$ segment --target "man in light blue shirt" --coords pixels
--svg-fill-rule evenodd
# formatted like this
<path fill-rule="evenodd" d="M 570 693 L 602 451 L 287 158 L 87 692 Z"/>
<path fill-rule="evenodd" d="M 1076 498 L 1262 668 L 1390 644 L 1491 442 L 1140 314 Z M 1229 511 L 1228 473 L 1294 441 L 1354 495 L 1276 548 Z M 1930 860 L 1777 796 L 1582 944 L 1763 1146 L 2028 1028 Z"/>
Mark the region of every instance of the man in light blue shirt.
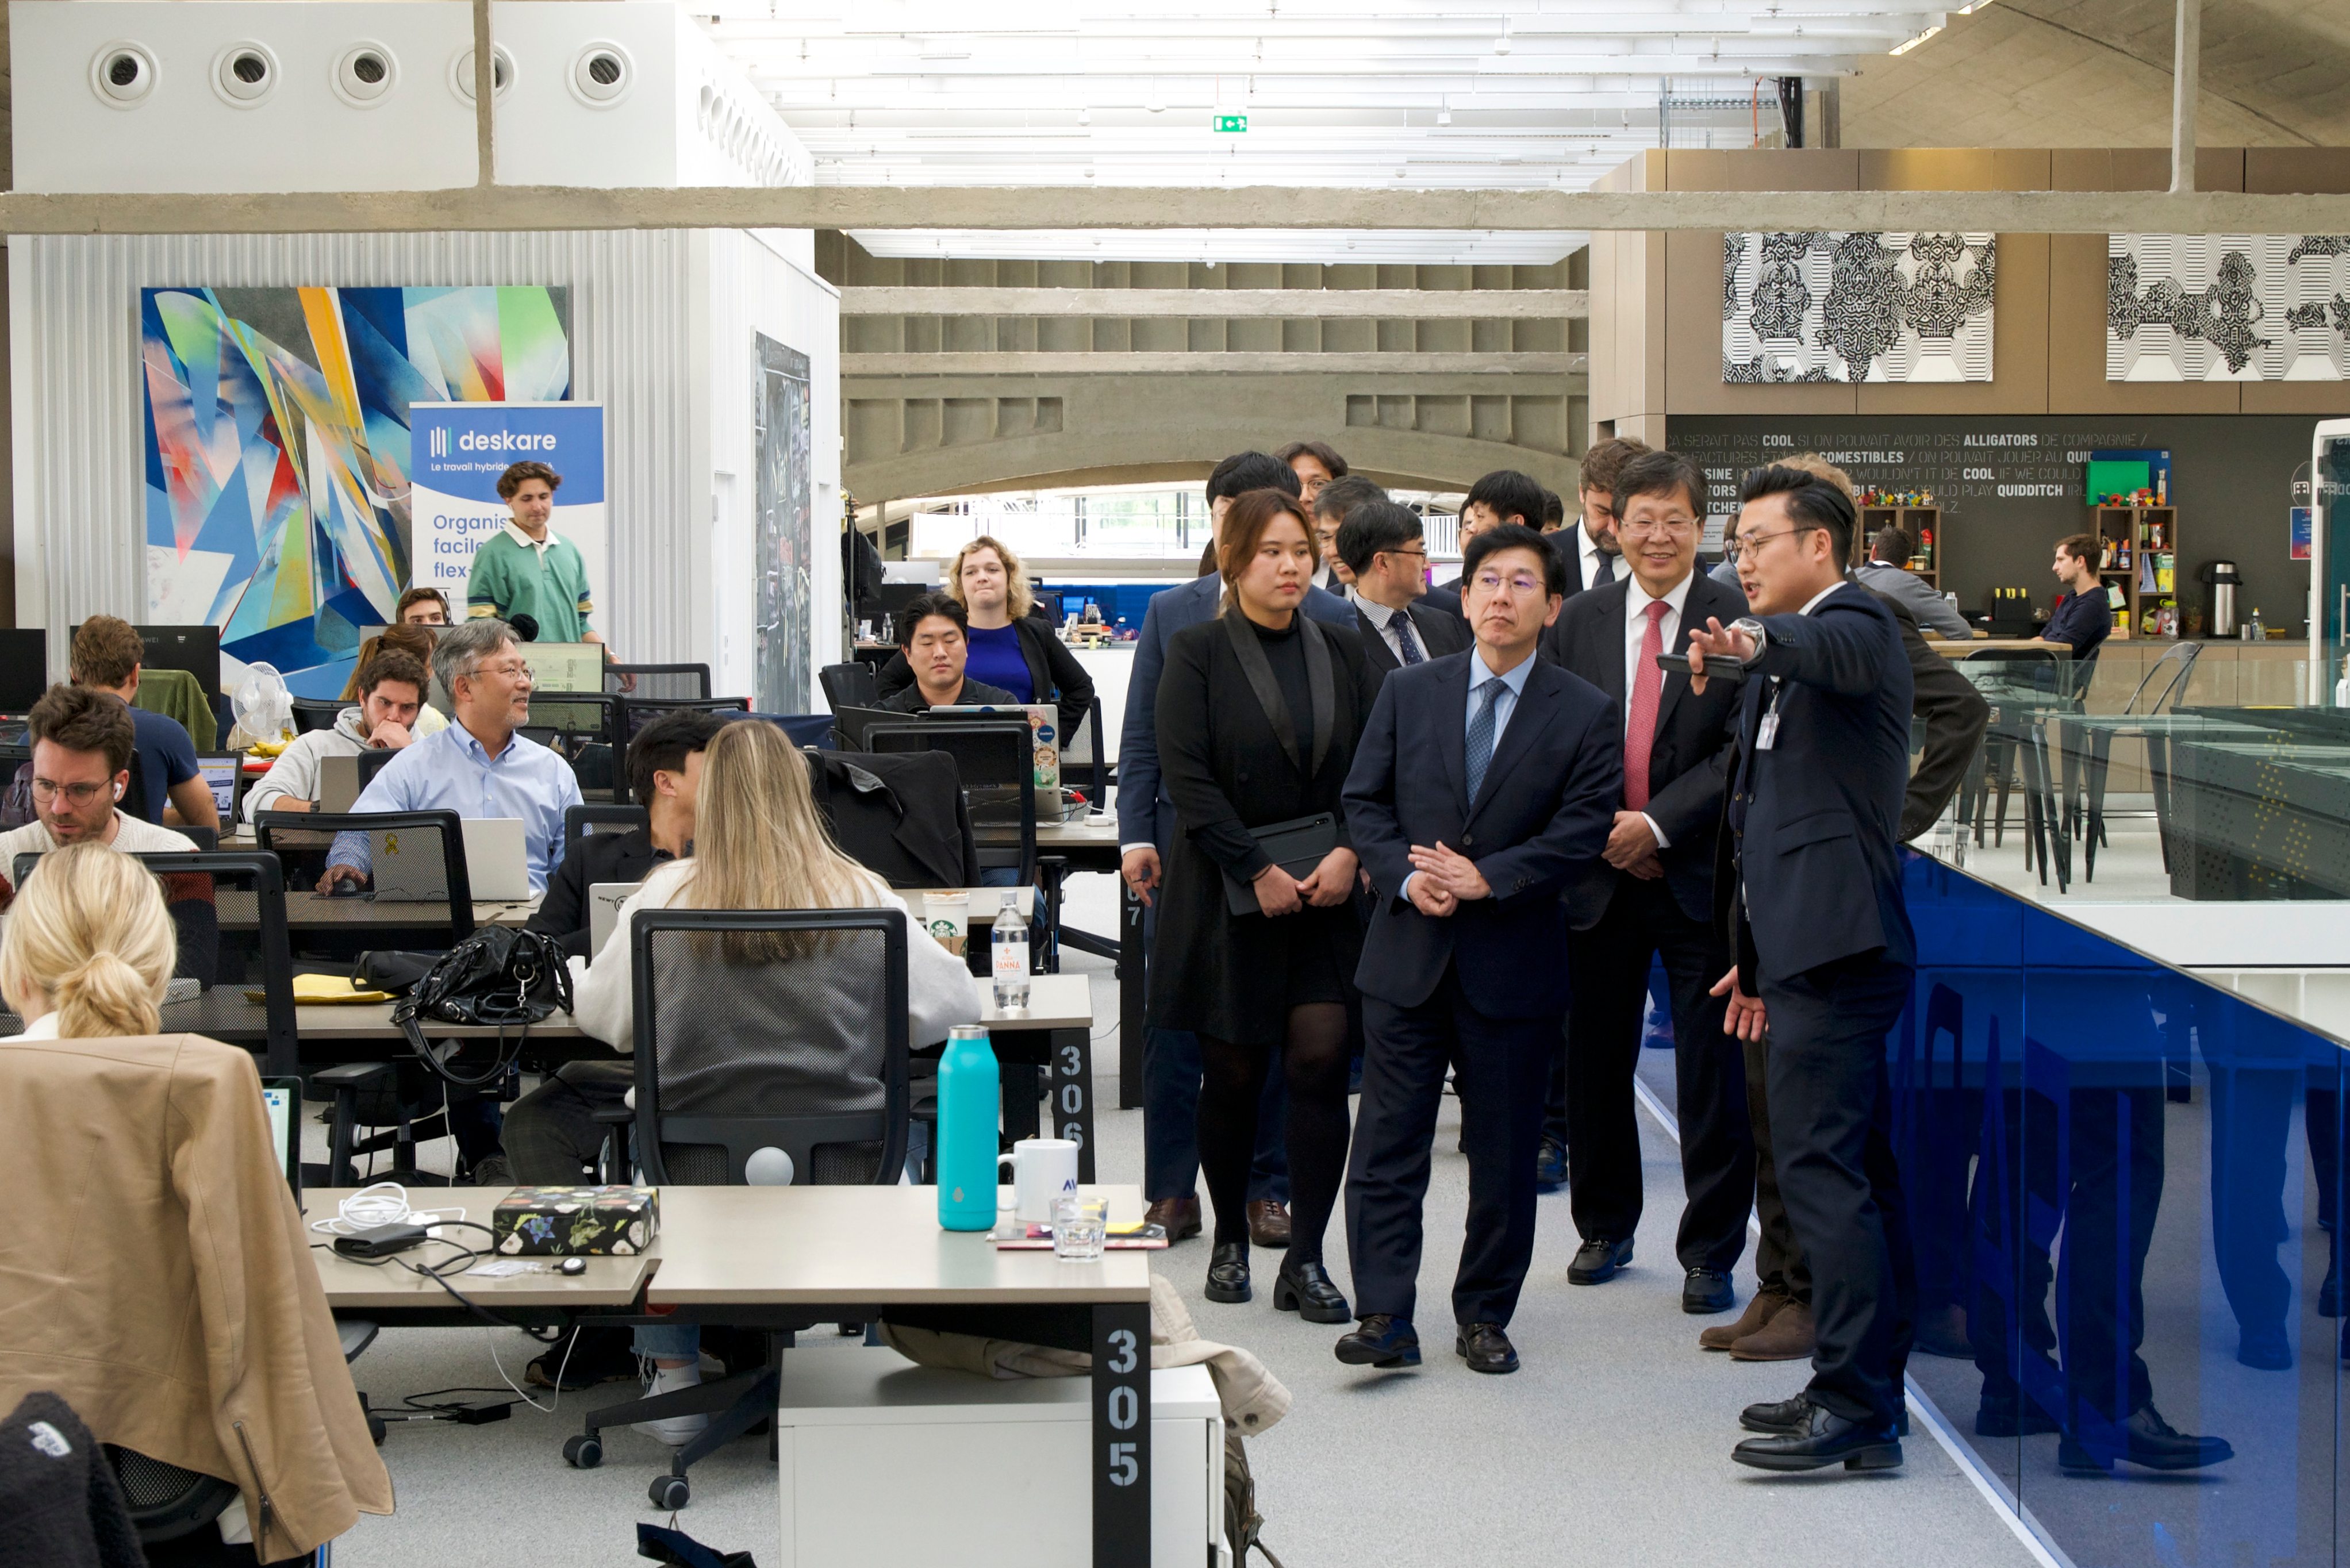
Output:
<path fill-rule="evenodd" d="M 450 695 L 456 722 L 425 740 L 413 742 L 379 773 L 352 807 L 358 813 L 449 810 L 464 818 L 519 818 L 523 823 L 531 889 L 539 894 L 562 855 L 565 812 L 583 800 L 570 764 L 551 750 L 515 732 L 528 719 L 532 676 L 521 645 L 505 621 L 478 618 L 442 632 L 433 648 L 433 673 Z M 331 893 L 339 882 L 364 883 L 371 874 L 369 835 L 348 831 L 338 836 L 317 890 Z"/>

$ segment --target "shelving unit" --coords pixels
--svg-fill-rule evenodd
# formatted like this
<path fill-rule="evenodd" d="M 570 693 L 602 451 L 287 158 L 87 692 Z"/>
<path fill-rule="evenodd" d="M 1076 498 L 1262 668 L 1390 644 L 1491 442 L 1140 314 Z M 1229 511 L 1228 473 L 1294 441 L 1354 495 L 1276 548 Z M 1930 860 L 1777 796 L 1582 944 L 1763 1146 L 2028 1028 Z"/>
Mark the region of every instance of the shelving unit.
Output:
<path fill-rule="evenodd" d="M 1939 593 L 1939 571 L 1944 545 L 1942 509 L 1937 505 L 1899 505 L 1865 504 L 1858 508 L 1861 536 L 1855 541 L 1856 565 L 1868 558 L 1869 543 L 1881 528 L 1898 525 L 1909 535 L 1917 549 L 1906 567 Z"/>
<path fill-rule="evenodd" d="M 2147 609 L 2177 608 L 2177 508 L 2168 505 L 2143 506 L 2099 505 L 2095 510 L 2095 532 L 2103 543 L 2105 559 L 2100 570 L 2101 581 L 2121 585 L 2126 598 L 2112 635 L 2119 639 L 2148 637 L 2143 618 Z"/>

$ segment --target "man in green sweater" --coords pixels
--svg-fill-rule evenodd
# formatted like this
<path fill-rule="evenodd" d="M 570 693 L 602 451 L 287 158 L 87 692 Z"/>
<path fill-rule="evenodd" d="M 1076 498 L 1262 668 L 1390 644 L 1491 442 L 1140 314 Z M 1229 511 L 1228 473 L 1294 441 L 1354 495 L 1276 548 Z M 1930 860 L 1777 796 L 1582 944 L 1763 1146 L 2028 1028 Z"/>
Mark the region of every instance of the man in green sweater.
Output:
<path fill-rule="evenodd" d="M 588 627 L 594 606 L 583 558 L 576 545 L 549 530 L 554 494 L 562 478 L 546 463 L 526 460 L 511 465 L 499 479 L 496 492 L 511 511 L 509 523 L 480 545 L 473 560 L 466 593 L 468 614 L 473 618 L 494 618 L 511 622 L 518 616 L 530 616 L 538 625 L 537 641 L 604 643 L 603 636 Z"/>

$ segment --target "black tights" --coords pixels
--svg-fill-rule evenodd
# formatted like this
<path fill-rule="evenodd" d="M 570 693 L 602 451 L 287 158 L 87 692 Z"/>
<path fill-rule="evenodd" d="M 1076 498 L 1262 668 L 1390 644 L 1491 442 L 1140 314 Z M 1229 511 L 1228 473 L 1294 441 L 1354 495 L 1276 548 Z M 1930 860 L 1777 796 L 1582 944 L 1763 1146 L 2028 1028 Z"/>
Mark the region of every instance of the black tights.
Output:
<path fill-rule="evenodd" d="M 1348 1137 L 1347 1009 L 1339 1002 L 1300 1005 L 1290 1010 L 1282 1054 L 1288 1103 L 1286 1137 L 1292 1195 L 1292 1241 L 1286 1257 L 1292 1262 L 1321 1262 L 1323 1237 L 1343 1179 Z M 1203 1076 L 1197 1122 L 1199 1156 L 1215 1214 L 1214 1244 L 1247 1243 L 1246 1193 L 1257 1132 L 1257 1113 L 1272 1046 L 1237 1044 L 1201 1033 Z"/>

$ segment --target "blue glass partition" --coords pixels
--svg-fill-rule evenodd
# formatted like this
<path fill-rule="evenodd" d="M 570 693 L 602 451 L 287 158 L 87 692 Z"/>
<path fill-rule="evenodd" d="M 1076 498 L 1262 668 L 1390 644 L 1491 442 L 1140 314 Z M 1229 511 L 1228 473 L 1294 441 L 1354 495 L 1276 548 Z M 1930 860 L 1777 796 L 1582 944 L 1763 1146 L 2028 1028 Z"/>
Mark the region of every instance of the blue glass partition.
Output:
<path fill-rule="evenodd" d="M 1909 854 L 1905 875 L 1920 957 L 1912 1002 L 1888 1044 L 1896 1142 L 1916 1244 L 1920 1302 L 1910 1376 L 2043 1535 L 2080 1568 L 2316 1568 L 2344 1560 L 2343 1355 L 2349 1349 L 2332 1284 L 2342 1202 L 2345 1048 L 2340 1043 L 1922 855 Z M 2148 1469 L 2150 1412 L 2199 1444 L 2162 1440 L 2180 1469 Z"/>

